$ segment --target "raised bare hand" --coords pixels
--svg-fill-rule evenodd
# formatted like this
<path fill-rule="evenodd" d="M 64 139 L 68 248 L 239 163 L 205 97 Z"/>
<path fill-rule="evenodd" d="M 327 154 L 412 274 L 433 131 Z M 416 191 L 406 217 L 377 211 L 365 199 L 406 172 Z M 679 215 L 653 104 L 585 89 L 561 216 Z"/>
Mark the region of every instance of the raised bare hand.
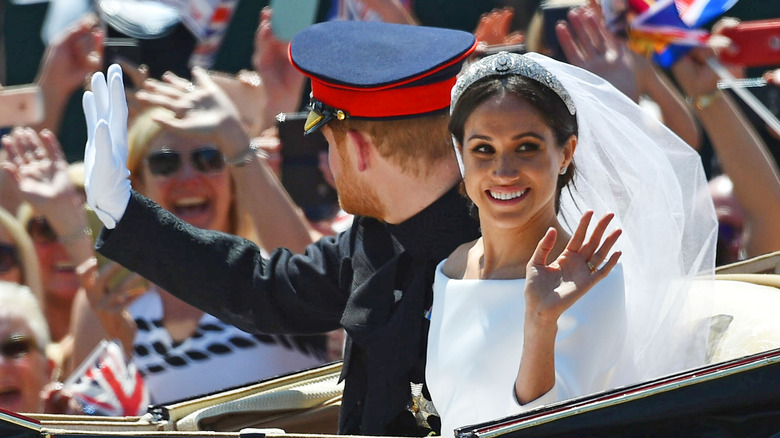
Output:
<path fill-rule="evenodd" d="M 104 32 L 100 27 L 98 17 L 93 14 L 88 14 L 72 25 L 68 27 L 53 39 L 46 48 L 36 82 L 40 84 L 44 90 L 50 89 L 54 93 L 61 93 L 69 95 L 84 84 L 86 78 L 94 72 L 102 68 L 102 63 Z"/>
<path fill-rule="evenodd" d="M 297 92 L 303 84 L 304 77 L 288 60 L 288 42 L 277 39 L 273 33 L 271 25 L 271 19 L 273 12 L 269 6 L 261 10 L 260 21 L 255 36 L 252 64 L 255 70 L 260 76 L 262 81 L 268 89 L 269 93 L 276 92 Z"/>
<path fill-rule="evenodd" d="M 486 46 L 495 45 L 502 45 L 519 44 L 524 42 L 524 36 L 518 32 L 510 32 L 511 25 L 514 14 L 514 9 L 510 7 L 505 7 L 500 9 L 495 9 L 481 16 L 474 34 L 478 41 Z"/>
<path fill-rule="evenodd" d="M 619 229 L 611 232 L 602 242 L 602 238 L 614 215 L 608 213 L 599 222 L 586 242 L 587 229 L 594 212 L 590 211 L 583 215 L 578 227 L 565 249 L 555 260 L 548 264 L 548 259 L 557 239 L 557 231 L 551 227 L 540 241 L 526 269 L 526 284 L 525 288 L 526 308 L 526 318 L 545 324 L 554 324 L 562 313 L 572 305 L 598 282 L 608 275 L 617 262 L 621 253 L 617 252 L 608 255 L 621 233 Z"/>
<path fill-rule="evenodd" d="M 155 105 L 168 109 L 173 112 L 173 116 L 155 119 L 166 128 L 197 139 L 218 143 L 217 139 L 220 129 L 232 124 L 240 124 L 240 116 L 235 106 L 225 92 L 211 79 L 206 71 L 198 67 L 192 69 L 193 83 L 170 72 L 163 74 L 163 81 L 150 79 L 145 82 L 144 89 L 136 93 L 136 98 L 140 101 L 150 105 Z"/>
<path fill-rule="evenodd" d="M 717 83 L 720 78 L 707 62 L 709 58 L 717 59 L 718 52 L 734 50 L 731 40 L 720 34 L 725 30 L 735 27 L 739 24 L 738 20 L 729 17 L 718 20 L 713 26 L 712 34 L 706 47 L 697 47 L 692 49 L 671 66 L 671 70 L 678 84 L 685 94 L 694 98 L 714 91 L 717 87 Z M 744 74 L 744 67 L 738 66 L 726 65 L 733 75 L 741 78 Z"/>
<path fill-rule="evenodd" d="M 95 288 L 87 294 L 91 304 L 95 310 L 113 313 L 118 315 L 122 313 L 129 304 L 145 292 L 148 286 L 148 282 L 137 273 L 131 272 L 117 263 L 112 261 L 105 261 L 99 269 L 98 275 L 95 282 Z"/>
<path fill-rule="evenodd" d="M 68 175 L 68 164 L 56 136 L 50 130 L 44 130 L 39 134 L 31 128 L 15 128 L 10 134 L 3 136 L 2 143 L 8 154 L 8 160 L 1 166 L 11 174 L 16 182 L 24 200 L 28 202 L 38 211 L 48 216 L 57 213 L 56 201 L 65 196 L 72 196 L 75 192 L 75 188 Z"/>
<path fill-rule="evenodd" d="M 563 51 L 569 63 L 585 69 L 604 78 L 632 99 L 637 100 L 642 87 L 641 82 L 646 69 L 652 67 L 649 62 L 630 50 L 625 42 L 618 39 L 608 29 L 600 7 L 595 0 L 589 0 L 587 5 L 572 9 L 567 16 L 569 23 L 558 23 L 555 30 Z"/>
<path fill-rule="evenodd" d="M 86 295 L 92 309 L 109 337 L 113 339 L 119 339 L 126 354 L 131 357 L 133 351 L 132 347 L 135 334 L 137 328 L 133 319 L 127 310 L 127 306 L 136 298 L 145 292 L 147 285 L 146 280 L 136 273 L 131 273 L 115 262 L 107 261 L 102 266 L 98 266 L 96 258 L 92 258 L 90 267 L 82 267 L 88 274 L 90 281 L 85 282 Z"/>
<path fill-rule="evenodd" d="M 288 42 L 278 40 L 274 35 L 272 30 L 271 19 L 273 13 L 270 7 L 266 7 L 261 10 L 259 25 L 255 35 L 254 50 L 252 61 L 253 67 L 258 74 L 268 96 L 268 103 L 262 117 L 262 122 L 258 130 L 261 131 L 274 125 L 276 113 L 289 112 L 297 111 L 300 105 L 305 83 L 305 76 L 292 65 L 288 58 Z"/>

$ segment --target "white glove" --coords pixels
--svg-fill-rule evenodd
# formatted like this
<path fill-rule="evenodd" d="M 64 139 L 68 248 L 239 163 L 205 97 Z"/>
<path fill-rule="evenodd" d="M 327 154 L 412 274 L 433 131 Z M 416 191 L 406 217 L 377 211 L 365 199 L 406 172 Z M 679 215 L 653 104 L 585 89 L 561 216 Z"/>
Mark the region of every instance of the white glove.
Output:
<path fill-rule="evenodd" d="M 113 229 L 124 214 L 131 194 L 130 173 L 126 165 L 128 153 L 127 136 L 127 121 L 128 113 L 121 67 L 113 63 L 107 70 L 108 81 L 100 71 L 92 75 L 92 91 L 85 91 L 83 98 L 83 107 L 86 119 L 88 135 L 85 151 L 85 189 L 88 203 L 105 226 L 109 229 Z"/>

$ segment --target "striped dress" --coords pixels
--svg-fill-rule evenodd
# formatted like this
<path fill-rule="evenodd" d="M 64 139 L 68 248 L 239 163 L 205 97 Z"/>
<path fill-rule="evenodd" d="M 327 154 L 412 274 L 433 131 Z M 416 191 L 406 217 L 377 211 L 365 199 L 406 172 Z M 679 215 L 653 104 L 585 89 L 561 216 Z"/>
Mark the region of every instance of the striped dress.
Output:
<path fill-rule="evenodd" d="M 204 314 L 193 334 L 181 342 L 174 342 L 162 323 L 163 311 L 161 298 L 156 290 L 151 289 L 131 304 L 129 310 L 138 327 L 134 341 L 133 360 L 144 378 L 153 404 L 164 404 L 205 394 L 312 367 L 325 362 L 325 336 L 253 335 L 246 333 L 231 325 L 226 324 L 209 314 Z"/>

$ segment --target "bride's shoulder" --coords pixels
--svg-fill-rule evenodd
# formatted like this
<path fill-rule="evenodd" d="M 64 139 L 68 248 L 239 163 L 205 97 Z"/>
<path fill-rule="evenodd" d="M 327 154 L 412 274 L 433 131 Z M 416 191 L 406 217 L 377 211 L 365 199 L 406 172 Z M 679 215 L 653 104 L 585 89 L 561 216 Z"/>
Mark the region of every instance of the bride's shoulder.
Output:
<path fill-rule="evenodd" d="M 477 241 L 468 242 L 461 245 L 453 251 L 445 261 L 442 267 L 442 273 L 452 279 L 459 279 L 463 277 L 466 270 L 469 252 L 473 247 Z"/>

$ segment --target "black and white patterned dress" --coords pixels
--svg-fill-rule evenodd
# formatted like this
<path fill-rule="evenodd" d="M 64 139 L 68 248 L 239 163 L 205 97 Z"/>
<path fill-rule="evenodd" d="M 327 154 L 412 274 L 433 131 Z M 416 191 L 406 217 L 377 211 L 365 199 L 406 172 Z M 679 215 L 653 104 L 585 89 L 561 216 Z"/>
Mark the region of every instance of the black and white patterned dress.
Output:
<path fill-rule="evenodd" d="M 325 338 L 321 336 L 253 335 L 225 323 L 210 314 L 204 314 L 192 336 L 181 342 L 174 342 L 162 323 L 163 311 L 161 298 L 156 290 L 151 289 L 130 305 L 129 310 L 138 327 L 134 341 L 133 360 L 144 378 L 153 404 L 167 403 L 253 382 L 270 377 L 308 368 L 325 362 Z"/>

